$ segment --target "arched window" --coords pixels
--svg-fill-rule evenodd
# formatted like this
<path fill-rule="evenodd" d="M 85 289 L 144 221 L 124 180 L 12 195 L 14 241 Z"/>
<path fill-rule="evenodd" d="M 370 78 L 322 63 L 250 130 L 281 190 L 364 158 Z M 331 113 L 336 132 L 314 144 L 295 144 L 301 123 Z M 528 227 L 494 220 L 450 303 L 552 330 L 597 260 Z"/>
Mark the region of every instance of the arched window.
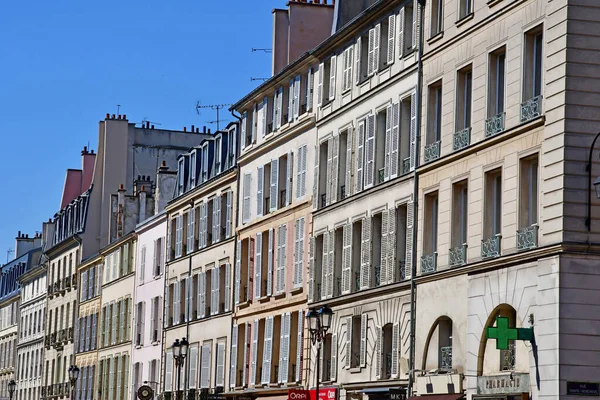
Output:
<path fill-rule="evenodd" d="M 453 368 L 452 357 L 452 345 L 453 323 L 451 319 L 446 316 L 442 316 L 435 321 L 430 331 L 426 342 L 425 353 L 423 359 L 423 364 L 422 369 L 429 370 L 438 368 L 437 369 L 449 370 Z"/>
<path fill-rule="evenodd" d="M 504 317 L 508 318 L 508 328 L 516 328 L 517 322 L 517 317 L 516 310 L 511 306 L 507 304 L 501 304 L 494 309 L 489 316 L 482 333 L 479 352 L 478 363 L 478 375 L 484 375 L 490 373 L 494 373 L 497 371 L 514 371 L 516 364 L 516 344 L 514 340 L 509 340 L 508 345 L 508 349 L 496 350 L 496 343 L 495 339 L 488 339 L 486 335 L 487 328 L 492 327 L 496 327 L 498 317 Z"/>

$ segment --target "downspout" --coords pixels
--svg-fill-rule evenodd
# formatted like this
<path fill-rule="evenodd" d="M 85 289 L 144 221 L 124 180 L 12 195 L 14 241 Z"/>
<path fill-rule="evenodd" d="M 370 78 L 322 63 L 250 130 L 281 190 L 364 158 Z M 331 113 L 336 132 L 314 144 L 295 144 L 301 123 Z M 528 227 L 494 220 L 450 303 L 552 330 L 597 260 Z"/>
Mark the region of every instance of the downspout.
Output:
<path fill-rule="evenodd" d="M 416 309 L 415 304 L 416 289 L 415 282 L 415 277 L 417 269 L 417 252 L 418 212 L 419 184 L 417 170 L 419 166 L 420 150 L 420 140 L 422 109 L 422 97 L 423 75 L 422 66 L 423 44 L 424 40 L 423 35 L 423 20 L 425 4 L 426 0 L 418 0 L 420 9 L 419 16 L 419 31 L 418 56 L 417 63 L 418 67 L 417 72 L 417 79 L 416 108 L 417 112 L 416 119 L 416 132 L 415 169 L 413 173 L 413 180 L 414 184 L 413 193 L 413 232 L 412 255 L 410 292 L 410 312 L 411 316 L 410 331 L 409 376 L 407 394 L 410 397 L 413 393 L 414 376 L 415 366 L 415 341 L 416 319 L 415 313 Z"/>

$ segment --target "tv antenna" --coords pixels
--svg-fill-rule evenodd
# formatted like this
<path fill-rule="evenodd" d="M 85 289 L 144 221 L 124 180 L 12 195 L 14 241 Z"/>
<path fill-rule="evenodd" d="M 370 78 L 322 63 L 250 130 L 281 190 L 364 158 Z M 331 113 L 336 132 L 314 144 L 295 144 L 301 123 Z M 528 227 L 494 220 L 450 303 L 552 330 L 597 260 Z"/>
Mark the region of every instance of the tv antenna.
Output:
<path fill-rule="evenodd" d="M 201 105 L 201 101 L 197 101 L 196 107 L 196 111 L 198 115 L 201 115 L 200 110 L 209 108 L 213 110 L 216 110 L 216 121 L 217 127 L 216 131 L 219 131 L 220 127 L 219 125 L 220 119 L 220 110 L 228 106 L 230 106 L 233 104 L 227 104 L 205 105 Z"/>
<path fill-rule="evenodd" d="M 259 81 L 259 80 L 264 82 L 265 81 L 266 81 L 271 78 L 264 78 L 256 77 L 252 77 L 251 76 L 250 81 Z"/>
<path fill-rule="evenodd" d="M 257 52 L 272 53 L 272 49 L 270 48 L 253 48 L 252 47 L 251 52 Z"/>
<path fill-rule="evenodd" d="M 7 264 L 10 260 L 11 253 L 12 254 L 14 254 L 14 250 L 12 249 L 8 249 L 7 252 L 7 258 L 6 262 Z"/>
<path fill-rule="evenodd" d="M 121 105 L 119 104 L 117 104 L 117 115 L 120 115 L 120 109 Z"/>
<path fill-rule="evenodd" d="M 140 123 L 142 127 L 143 128 L 144 128 L 148 125 L 156 125 L 160 126 L 161 124 L 161 123 L 150 121 L 149 120 L 147 117 L 144 117 L 144 118 Z"/>

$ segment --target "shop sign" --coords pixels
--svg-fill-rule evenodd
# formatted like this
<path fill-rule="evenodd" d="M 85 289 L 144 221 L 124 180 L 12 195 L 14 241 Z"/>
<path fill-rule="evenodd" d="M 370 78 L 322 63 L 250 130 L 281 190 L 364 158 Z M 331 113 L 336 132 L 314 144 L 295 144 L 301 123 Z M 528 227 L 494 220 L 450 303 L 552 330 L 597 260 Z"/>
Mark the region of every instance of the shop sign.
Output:
<path fill-rule="evenodd" d="M 581 382 L 567 382 L 567 395 L 592 396 L 600 396 L 600 387 L 599 383 Z"/>
<path fill-rule="evenodd" d="M 407 399 L 406 390 L 407 389 L 390 389 L 389 392 L 389 400 L 405 400 Z"/>
<path fill-rule="evenodd" d="M 477 377 L 478 394 L 516 394 L 529 393 L 530 389 L 530 381 L 528 373 L 513 373 L 509 375 L 483 376 Z"/>
<path fill-rule="evenodd" d="M 317 400 L 316 390 L 288 389 L 288 400 Z M 337 392 L 337 388 L 319 388 L 319 396 L 318 400 L 338 400 Z"/>

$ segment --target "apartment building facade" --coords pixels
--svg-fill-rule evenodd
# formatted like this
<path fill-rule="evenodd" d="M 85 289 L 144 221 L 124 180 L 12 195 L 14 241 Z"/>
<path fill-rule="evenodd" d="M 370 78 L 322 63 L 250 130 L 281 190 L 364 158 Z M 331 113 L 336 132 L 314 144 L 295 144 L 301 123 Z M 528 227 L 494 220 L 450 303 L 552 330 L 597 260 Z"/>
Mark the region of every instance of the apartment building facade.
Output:
<path fill-rule="evenodd" d="M 319 308 L 326 304 L 334 310 L 332 325 L 322 344 L 321 359 L 317 360 L 316 348 L 312 347 L 309 387 L 315 387 L 318 379 L 322 386 L 334 389 L 339 398 L 392 398 L 392 393 L 406 393 L 410 352 L 411 297 L 410 288 L 413 237 L 414 177 L 416 159 L 417 61 L 419 37 L 418 1 L 383 1 L 354 12 L 358 15 L 343 26 L 338 26 L 333 36 L 313 52 L 320 62 L 316 95 L 316 124 L 317 130 L 314 171 L 313 218 L 308 275 L 308 307 Z M 320 362 L 320 376 L 315 375 Z"/>
<path fill-rule="evenodd" d="M 174 392 L 185 389 L 185 397 L 196 399 L 201 391 L 220 392 L 227 384 L 226 366 L 228 349 L 231 341 L 231 327 L 233 268 L 235 245 L 235 224 L 238 171 L 237 166 L 237 148 L 239 141 L 239 124 L 231 123 L 222 131 L 216 132 L 179 157 L 173 199 L 166 207 L 167 218 L 165 290 L 164 295 L 164 333 L 159 340 L 163 353 L 162 389 L 166 398 L 174 398 Z M 173 343 L 184 338 L 189 342 L 189 350 L 179 376 L 174 360 Z"/>

